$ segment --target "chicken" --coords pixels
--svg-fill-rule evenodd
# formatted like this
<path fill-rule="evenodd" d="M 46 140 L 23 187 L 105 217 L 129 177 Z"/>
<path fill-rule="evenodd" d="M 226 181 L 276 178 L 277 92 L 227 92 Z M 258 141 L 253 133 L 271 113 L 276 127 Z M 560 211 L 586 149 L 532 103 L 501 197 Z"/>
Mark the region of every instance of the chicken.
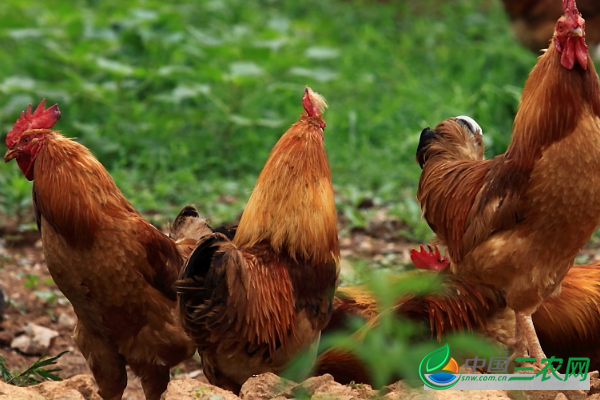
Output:
<path fill-rule="evenodd" d="M 397 316 L 422 324 L 433 338 L 440 340 L 445 336 L 459 332 L 475 332 L 502 342 L 515 333 L 514 313 L 506 307 L 503 291 L 491 285 L 480 284 L 462 276 L 440 269 L 439 250 L 416 252 L 423 268 L 441 272 L 442 287 L 439 292 L 423 296 L 404 296 L 394 308 Z M 549 297 L 532 316 L 541 344 L 550 355 L 566 360 L 570 357 L 590 357 L 590 370 L 600 369 L 600 342 L 596 336 L 600 328 L 600 263 L 585 265 L 574 265 L 563 280 L 561 293 L 555 297 Z M 336 293 L 330 324 L 323 330 L 323 334 L 348 330 L 351 318 L 359 317 L 372 324 L 380 313 L 376 297 L 363 286 L 339 288 Z M 336 349 L 328 349 L 318 357 L 315 372 L 316 376 L 328 373 L 334 376 L 336 381 L 345 384 L 352 382 L 374 384 L 373 375 L 364 362 L 352 353 Z"/>
<path fill-rule="evenodd" d="M 210 383 L 237 393 L 244 382 L 253 375 L 267 372 L 280 373 L 293 355 L 309 348 L 316 350 L 321 331 L 329 321 L 333 297 L 337 283 L 340 253 L 337 232 L 337 219 L 329 166 L 323 143 L 325 123 L 321 115 L 326 105 L 324 99 L 307 88 L 303 100 L 305 114 L 282 136 L 273 149 L 261 173 L 232 239 L 219 232 L 201 238 L 188 260 L 177 284 L 180 312 L 187 330 L 194 339 L 202 359 L 204 372 Z"/>
<path fill-rule="evenodd" d="M 465 136 L 472 137 L 477 133 L 459 118 L 442 121 L 434 130 L 424 129 L 416 156 L 423 168 L 417 194 L 425 218 L 441 243 L 447 246 L 452 271 L 483 283 L 496 285 L 505 290 L 507 305 L 517 313 L 517 344 L 515 354 L 521 356 L 528 350 L 530 356 L 539 360 L 545 357 L 536 335 L 531 316 L 545 299 L 560 291 L 560 283 L 573 264 L 574 258 L 600 224 L 600 140 L 600 89 L 597 75 L 585 43 L 584 23 L 573 0 L 564 1 L 564 16 L 557 22 L 555 35 L 547 52 L 539 58 L 525 85 L 520 105 L 514 123 L 512 138 L 506 153 L 488 160 L 481 160 L 458 156 L 456 146 L 449 145 L 466 129 L 471 131 Z"/>
<path fill-rule="evenodd" d="M 537 54 L 543 49 L 547 48 L 554 31 L 554 27 L 557 19 L 560 18 L 562 12 L 560 0 L 503 0 L 502 2 L 510 20 L 513 34 L 520 43 L 523 46 Z M 600 3 L 596 0 L 578 0 L 579 9 L 587 23 L 586 41 L 592 48 L 596 48 L 600 44 Z M 596 49 L 596 56 L 598 56 L 598 50 Z"/>
<path fill-rule="evenodd" d="M 193 355 L 194 345 L 181 326 L 176 307 L 176 293 L 172 287 L 184 262 L 174 242 L 142 218 L 121 193 L 108 173 L 88 149 L 51 129 L 60 116 L 58 106 L 54 105 L 45 110 L 43 100 L 32 115 L 30 106 L 21 116 L 6 137 L 7 152 L 4 157 L 5 162 L 15 159 L 26 178 L 33 181 L 33 197 L 36 220 L 41 233 L 44 253 L 49 271 L 55 283 L 72 304 L 78 320 L 73 338 L 86 359 L 99 387 L 99 395 L 104 399 L 120 399 L 127 384 L 126 364 L 141 378 L 142 386 L 147 399 L 159 399 L 169 383 L 170 368 Z"/>

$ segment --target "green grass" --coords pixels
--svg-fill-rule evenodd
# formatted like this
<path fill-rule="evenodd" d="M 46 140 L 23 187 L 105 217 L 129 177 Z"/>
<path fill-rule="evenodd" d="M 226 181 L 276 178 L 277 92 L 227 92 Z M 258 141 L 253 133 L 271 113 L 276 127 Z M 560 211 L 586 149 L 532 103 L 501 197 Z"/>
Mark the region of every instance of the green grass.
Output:
<path fill-rule="evenodd" d="M 5 0 L 0 3 L 0 43 L 4 56 L 0 58 L 0 130 L 7 132 L 21 110 L 45 97 L 49 103 L 59 102 L 63 117 L 55 127 L 92 149 L 136 207 L 147 214 L 158 212 L 173 217 L 179 207 L 193 202 L 215 223 L 237 218 L 275 141 L 300 116 L 303 86 L 308 85 L 328 98 L 326 144 L 341 208 L 365 197 L 376 198 L 378 204 L 399 204 L 397 212 L 409 219 L 419 238 L 427 235 L 412 206 L 404 200 L 413 198 L 420 171 L 413 159 L 420 131 L 448 117 L 464 114 L 474 117 L 483 128 L 490 155 L 505 151 L 524 79 L 535 63 L 535 56 L 520 48 L 512 38 L 499 1 L 456 0 L 382 3 L 334 0 L 220 0 L 198 1 L 125 0 Z M 29 185 L 13 163 L 0 166 L 0 212 L 17 212 L 29 204 Z"/>
<path fill-rule="evenodd" d="M 5 383 L 17 386 L 29 386 L 38 384 L 45 381 L 61 381 L 62 379 L 53 373 L 61 371 L 61 368 L 52 367 L 50 366 L 57 364 L 57 360 L 68 351 L 64 351 L 54 356 L 48 358 L 46 354 L 39 358 L 32 364 L 21 372 L 9 369 L 3 356 L 0 354 L 0 377 Z"/>

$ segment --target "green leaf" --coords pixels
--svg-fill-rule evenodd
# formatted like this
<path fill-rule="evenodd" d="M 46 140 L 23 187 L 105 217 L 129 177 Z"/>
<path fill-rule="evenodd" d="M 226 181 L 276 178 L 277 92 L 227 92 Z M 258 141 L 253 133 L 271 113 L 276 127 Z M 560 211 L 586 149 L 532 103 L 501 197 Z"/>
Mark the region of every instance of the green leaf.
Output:
<path fill-rule="evenodd" d="M 308 77 L 313 79 L 319 82 L 325 82 L 333 80 L 337 77 L 337 73 L 327 68 L 320 68 L 322 67 L 312 69 L 300 67 L 294 67 L 289 70 L 289 74 L 297 76 Z"/>
<path fill-rule="evenodd" d="M 308 58 L 319 60 L 333 59 L 339 57 L 340 53 L 339 49 L 324 47 L 309 47 L 305 52 L 305 56 Z"/>
<path fill-rule="evenodd" d="M 36 81 L 30 77 L 16 76 L 8 76 L 0 85 L 0 91 L 6 93 L 17 92 L 27 90 L 33 90 L 36 86 Z"/>
<path fill-rule="evenodd" d="M 230 76 L 233 78 L 244 77 L 261 77 L 264 73 L 263 69 L 260 66 L 253 62 L 247 61 L 238 61 L 230 64 L 229 68 L 230 72 Z"/>
<path fill-rule="evenodd" d="M 134 70 L 131 66 L 122 63 L 117 61 L 107 59 L 99 56 L 96 60 L 96 63 L 99 68 L 104 70 L 110 72 L 123 76 L 129 76 L 133 74 Z"/>

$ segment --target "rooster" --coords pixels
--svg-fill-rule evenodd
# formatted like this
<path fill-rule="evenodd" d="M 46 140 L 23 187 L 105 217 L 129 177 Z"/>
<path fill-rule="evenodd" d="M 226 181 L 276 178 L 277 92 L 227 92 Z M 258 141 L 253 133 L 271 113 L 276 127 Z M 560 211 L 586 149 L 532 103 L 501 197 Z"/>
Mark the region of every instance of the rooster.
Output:
<path fill-rule="evenodd" d="M 443 268 L 450 264 L 450 259 L 440 260 L 439 249 L 412 251 L 411 257 L 414 263 L 419 263 L 422 269 L 440 272 L 442 289 L 433 294 L 401 297 L 394 307 L 395 315 L 425 326 L 431 337 L 441 341 L 443 337 L 460 332 L 474 332 L 496 340 L 503 344 L 515 333 L 514 314 L 506 305 L 503 291 L 495 286 L 477 283 L 467 277 L 456 275 Z M 583 265 L 574 265 L 563 280 L 560 295 L 546 299 L 532 316 L 534 324 L 542 345 L 550 355 L 566 360 L 570 357 L 590 357 L 590 370 L 600 369 L 600 342 L 597 338 L 597 333 L 600 329 L 600 263 Z M 323 334 L 348 330 L 350 319 L 358 317 L 373 324 L 380 313 L 376 297 L 363 286 L 339 288 L 336 293 L 331 319 Z M 352 353 L 338 349 L 330 349 L 318 356 L 314 375 L 332 374 L 337 382 L 347 384 L 351 382 L 373 384 L 373 375 L 365 363 Z"/>
<path fill-rule="evenodd" d="M 176 285 L 181 315 L 187 330 L 194 339 L 202 359 L 204 372 L 211 383 L 238 393 L 242 384 L 253 375 L 268 372 L 280 373 L 291 357 L 300 351 L 317 345 L 321 331 L 329 321 L 334 292 L 337 284 L 340 253 L 337 232 L 337 219 L 329 166 L 323 142 L 325 123 L 321 115 L 326 105 L 322 97 L 307 88 L 303 100 L 305 114 L 282 136 L 273 149 L 260 175 L 233 237 L 217 232 L 201 238 L 190 256 Z"/>
<path fill-rule="evenodd" d="M 36 221 L 41 232 L 44 253 L 49 271 L 55 283 L 72 304 L 78 319 L 73 338 L 86 359 L 99 388 L 99 395 L 104 399 L 120 399 L 127 384 L 126 364 L 141 378 L 142 386 L 147 399 L 157 400 L 166 389 L 169 379 L 170 368 L 192 356 L 194 349 L 193 343 L 181 326 L 176 309 L 176 294 L 172 286 L 178 276 L 183 260 L 175 243 L 145 220 L 123 196 L 108 173 L 87 148 L 53 130 L 53 126 L 60 117 L 58 106 L 54 105 L 45 110 L 43 100 L 32 114 L 30 106 L 16 122 L 6 138 L 7 151 L 4 157 L 5 162 L 15 159 L 26 178 L 33 181 L 33 198 Z"/>
<path fill-rule="evenodd" d="M 559 293 L 561 281 L 573 264 L 574 258 L 600 224 L 600 136 L 600 88 L 597 75 L 585 43 L 585 24 L 577 10 L 574 0 L 563 0 L 564 16 L 558 20 L 554 37 L 547 52 L 539 58 L 525 85 L 520 105 L 514 123 L 512 139 L 506 153 L 487 160 L 475 160 L 458 156 L 453 146 L 447 146 L 464 126 L 456 119 L 442 121 L 434 130 L 426 129 L 422 132 L 417 156 L 423 168 L 417 194 L 425 218 L 441 243 L 447 246 L 452 272 L 504 288 L 508 306 L 516 312 L 517 328 L 517 343 L 515 354 L 523 357 L 528 349 L 530 357 L 540 360 L 545 357 L 536 334 L 531 316 L 547 297 Z"/>

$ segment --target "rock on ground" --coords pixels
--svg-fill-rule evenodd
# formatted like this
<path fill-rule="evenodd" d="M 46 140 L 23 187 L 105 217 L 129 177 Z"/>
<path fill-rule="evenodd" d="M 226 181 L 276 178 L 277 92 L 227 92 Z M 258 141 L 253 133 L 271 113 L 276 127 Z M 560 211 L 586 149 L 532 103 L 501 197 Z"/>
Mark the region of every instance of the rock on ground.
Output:
<path fill-rule="evenodd" d="M 246 400 L 266 400 L 280 396 L 285 392 L 298 385 L 296 383 L 279 377 L 272 373 L 266 373 L 248 379 L 242 386 L 240 392 L 241 399 Z"/>
<path fill-rule="evenodd" d="M 47 353 L 53 339 L 60 334 L 56 331 L 34 323 L 28 323 L 25 327 L 24 334 L 17 337 L 11 342 L 11 348 L 17 349 L 26 354 L 35 354 L 39 355 Z"/>
<path fill-rule="evenodd" d="M 46 382 L 38 385 L 27 387 L 19 387 L 7 384 L 0 380 L 0 400 L 97 400 L 102 400 L 96 391 L 94 381 L 91 375 L 78 375 L 66 380 L 57 382 Z"/>
<path fill-rule="evenodd" d="M 182 379 L 174 379 L 169 382 L 168 388 L 164 396 L 165 400 L 197 399 L 200 400 L 239 400 L 239 397 L 235 395 L 231 392 L 209 384 L 200 382 L 197 380 L 189 378 Z"/>

